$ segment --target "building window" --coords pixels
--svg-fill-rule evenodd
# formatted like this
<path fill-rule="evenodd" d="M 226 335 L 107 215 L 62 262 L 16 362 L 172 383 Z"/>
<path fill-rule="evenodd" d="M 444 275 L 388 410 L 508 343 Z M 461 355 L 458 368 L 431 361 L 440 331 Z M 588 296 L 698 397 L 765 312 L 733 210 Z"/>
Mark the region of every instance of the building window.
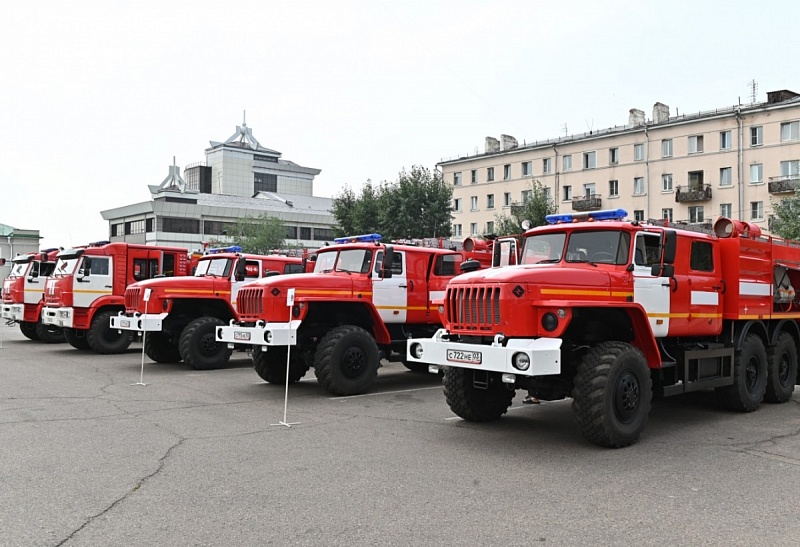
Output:
<path fill-rule="evenodd" d="M 721 131 L 720 134 L 720 150 L 730 149 L 732 145 L 731 131 Z"/>
<path fill-rule="evenodd" d="M 756 184 L 763 183 L 763 164 L 751 164 L 750 167 L 750 184 Z"/>
<path fill-rule="evenodd" d="M 113 237 L 120 236 L 124 234 L 122 232 L 123 224 L 112 224 L 111 227 L 110 232 L 110 236 Z"/>
<path fill-rule="evenodd" d="M 453 176 L 453 182 L 454 186 L 461 186 L 462 184 L 462 173 L 460 172 L 455 172 Z"/>
<path fill-rule="evenodd" d="M 493 233 L 494 231 L 494 222 L 492 221 L 487 221 L 486 226 L 486 233 L 489 234 Z"/>
<path fill-rule="evenodd" d="M 787 122 L 781 123 L 780 130 L 780 136 L 781 142 L 790 141 L 800 140 L 800 121 L 794 121 L 792 122 Z"/>
<path fill-rule="evenodd" d="M 477 235 L 478 235 L 478 227 L 477 223 L 471 223 L 470 226 L 470 235 L 474 236 Z"/>
<path fill-rule="evenodd" d="M 563 156 L 563 170 L 566 171 L 571 171 L 572 169 L 572 156 L 570 155 L 567 155 Z"/>
<path fill-rule="evenodd" d="M 511 205 L 511 194 L 510 192 L 506 192 L 504 193 L 503 202 L 503 206 L 507 206 L 506 207 Z"/>
<path fill-rule="evenodd" d="M 277 192 L 277 175 L 273 174 L 259 173 L 254 173 L 254 194 L 261 191 L 268 192 Z"/>
<path fill-rule="evenodd" d="M 609 164 L 611 165 L 615 165 L 619 163 L 619 152 L 618 148 L 610 148 L 609 151 Z"/>
<path fill-rule="evenodd" d="M 755 220 L 759 221 L 763 220 L 764 214 L 763 205 L 763 201 L 755 201 L 750 203 L 750 220 Z"/>
<path fill-rule="evenodd" d="M 522 162 L 521 167 L 522 176 L 528 176 L 532 175 L 532 162 L 528 161 L 526 162 Z"/>
<path fill-rule="evenodd" d="M 725 203 L 720 205 L 720 216 L 728 218 L 732 218 L 732 204 L 728 203 Z"/>
<path fill-rule="evenodd" d="M 546 201 L 550 201 L 552 198 L 552 191 L 550 187 L 545 187 L 543 188 L 544 192 L 544 196 Z M 528 199 L 530 199 L 530 193 L 529 191 L 529 195 Z"/>
<path fill-rule="evenodd" d="M 596 152 L 592 151 L 593 152 L 587 152 L 583 154 L 583 168 L 585 169 L 596 168 Z"/>
<path fill-rule="evenodd" d="M 644 210 L 634 210 L 634 220 L 637 221 L 644 221 Z"/>
<path fill-rule="evenodd" d="M 297 238 L 297 227 L 295 226 L 286 226 L 286 238 L 296 240 Z"/>
<path fill-rule="evenodd" d="M 697 171 L 693 172 L 688 172 L 688 186 L 689 190 L 694 191 L 703 190 L 704 180 L 704 171 Z"/>
<path fill-rule="evenodd" d="M 637 161 L 643 161 L 644 159 L 644 144 L 635 144 L 634 147 L 634 160 Z"/>
<path fill-rule="evenodd" d="M 330 241 L 334 239 L 334 233 L 332 229 L 326 228 L 313 228 L 313 237 L 314 241 Z"/>
<path fill-rule="evenodd" d="M 214 236 L 223 235 L 228 235 L 228 229 L 232 227 L 233 223 L 217 221 L 207 221 L 209 220 L 203 222 L 203 234 L 208 235 Z"/>
<path fill-rule="evenodd" d="M 673 192 L 673 179 L 672 174 L 662 174 L 662 192 Z"/>
<path fill-rule="evenodd" d="M 542 162 L 543 170 L 543 174 L 547 174 L 551 172 L 551 159 L 549 158 L 544 158 Z"/>
<path fill-rule="evenodd" d="M 158 231 L 178 233 L 200 234 L 200 221 L 196 219 L 165 217 L 160 217 L 158 220 L 162 228 Z"/>
<path fill-rule="evenodd" d="M 478 197 L 476 196 L 471 196 L 471 211 L 477 211 L 478 209 Z"/>
<path fill-rule="evenodd" d="M 454 212 L 461 212 L 462 210 L 462 198 L 456 198 L 455 200 L 454 198 L 454 203 L 453 208 Z"/>
<path fill-rule="evenodd" d="M 147 233 L 151 233 L 155 231 L 154 228 L 154 218 L 148 218 L 145 220 L 145 224 L 146 222 L 145 230 Z"/>
<path fill-rule="evenodd" d="M 587 183 L 583 185 L 584 191 L 584 196 L 588 198 L 596 194 L 596 187 L 595 183 Z"/>
<path fill-rule="evenodd" d="M 662 157 L 666 158 L 668 157 L 672 157 L 673 153 L 672 139 L 664 139 L 661 143 Z"/>
<path fill-rule="evenodd" d="M 125 222 L 124 231 L 125 229 L 125 235 L 133 235 L 145 233 L 145 220 L 136 220 L 138 221 Z"/>
<path fill-rule="evenodd" d="M 491 194 L 487 195 L 487 208 L 489 209 L 493 209 L 495 205 L 495 203 L 494 194 Z"/>
<path fill-rule="evenodd" d="M 523 190 L 521 193 L 521 201 L 523 204 L 528 202 L 531 198 L 531 194 L 532 194 L 531 190 Z"/>
<path fill-rule="evenodd" d="M 618 197 L 619 195 L 619 185 L 618 180 L 609 180 L 609 188 L 608 193 L 609 197 Z"/>
<path fill-rule="evenodd" d="M 689 223 L 703 223 L 704 219 L 703 206 L 691 206 L 687 209 L 689 209 Z"/>
<path fill-rule="evenodd" d="M 663 208 L 661 214 L 661 218 L 671 223 L 673 220 L 673 209 L 671 208 Z"/>
<path fill-rule="evenodd" d="M 456 237 L 461 237 L 462 235 L 462 225 L 460 224 L 454 224 L 453 227 L 453 236 Z"/>
<path fill-rule="evenodd" d="M 720 168 L 720 186 L 732 186 L 732 168 L 728 167 Z"/>
<path fill-rule="evenodd" d="M 311 228 L 309 227 L 300 227 L 299 232 L 299 239 L 306 240 L 311 240 Z"/>
<path fill-rule="evenodd" d="M 507 163 L 504 167 L 503 174 L 504 172 L 503 179 L 508 181 L 511 177 L 511 165 Z"/>
<path fill-rule="evenodd" d="M 781 173 L 781 177 L 797 177 L 800 173 L 800 160 L 791 160 L 787 161 L 783 161 L 780 163 Z"/>
<path fill-rule="evenodd" d="M 567 185 L 566 184 L 563 188 L 563 201 L 571 201 L 572 199 L 572 190 L 571 186 Z"/>
<path fill-rule="evenodd" d="M 644 195 L 644 177 L 635 177 L 634 180 L 633 195 Z"/>
<path fill-rule="evenodd" d="M 477 170 L 471 170 L 471 184 L 473 184 L 477 183 Z"/>
<path fill-rule="evenodd" d="M 494 167 L 491 167 L 487 168 L 487 182 L 495 181 L 494 180 Z"/>
<path fill-rule="evenodd" d="M 703 152 L 703 136 L 702 135 L 698 136 L 689 136 L 689 153 L 698 153 Z"/>
<path fill-rule="evenodd" d="M 759 146 L 763 144 L 763 126 L 755 126 L 750 128 L 750 134 L 751 146 Z"/>

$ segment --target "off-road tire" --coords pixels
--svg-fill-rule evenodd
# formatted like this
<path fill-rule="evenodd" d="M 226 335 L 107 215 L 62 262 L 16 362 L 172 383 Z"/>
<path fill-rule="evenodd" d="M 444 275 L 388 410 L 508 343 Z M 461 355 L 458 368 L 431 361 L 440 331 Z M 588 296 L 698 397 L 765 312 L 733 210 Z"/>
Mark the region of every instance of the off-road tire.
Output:
<path fill-rule="evenodd" d="M 285 385 L 286 381 L 286 372 L 287 350 L 287 346 L 270 346 L 266 352 L 260 347 L 254 348 L 253 361 L 254 369 L 259 376 L 268 383 Z M 310 368 L 305 362 L 298 348 L 291 348 L 294 350 L 290 353 L 289 374 L 288 380 L 290 384 L 300 381 L 305 375 Z"/>
<path fill-rule="evenodd" d="M 321 340 L 314 357 L 315 372 L 319 383 L 330 393 L 341 396 L 359 394 L 365 392 L 375 380 L 380 363 L 380 357 L 376 342 L 370 333 L 361 327 L 349 325 L 332 328 Z"/>
<path fill-rule="evenodd" d="M 58 343 L 63 343 L 65 340 L 65 336 L 62 328 L 52 325 L 45 324 L 40 320 L 35 325 L 35 329 L 38 339 L 47 344 Z"/>
<path fill-rule="evenodd" d="M 110 318 L 116 314 L 109 311 L 104 311 L 96 314 L 92 320 L 91 325 L 86 334 L 86 339 L 91 349 L 99 354 L 120 354 L 125 352 L 133 341 L 133 334 L 129 331 L 114 329 L 110 327 Z"/>
<path fill-rule="evenodd" d="M 752 412 L 759 408 L 766 392 L 768 369 L 768 357 L 762 339 L 754 334 L 747 334 L 741 349 L 735 353 L 733 368 L 734 384 L 730 386 L 726 386 L 715 390 L 722 404 L 732 410 L 744 412 Z"/>
<path fill-rule="evenodd" d="M 176 363 L 181 361 L 178 343 L 170 338 L 168 334 L 161 332 L 148 332 L 144 334 L 144 352 L 151 360 L 157 363 Z"/>
<path fill-rule="evenodd" d="M 627 446 L 636 442 L 647 424 L 652 400 L 652 381 L 647 363 L 640 349 L 627 343 L 614 341 L 600 343 L 586 352 L 578 365 L 574 382 L 572 408 L 581 432 L 588 441 L 601 446 L 616 448 Z"/>
<path fill-rule="evenodd" d="M 82 330 L 80 332 L 75 329 L 69 328 L 63 328 L 65 339 L 69 345 L 76 349 L 84 351 L 91 349 L 86 336 L 87 332 Z"/>
<path fill-rule="evenodd" d="M 223 367 L 230 359 L 232 350 L 227 347 L 227 342 L 216 342 L 216 328 L 225 325 L 223 321 L 214 317 L 201 317 L 190 322 L 182 331 L 179 341 L 179 348 L 180 356 L 188 365 L 197 370 L 209 370 Z"/>
<path fill-rule="evenodd" d="M 778 337 L 776 344 L 767 350 L 767 358 L 768 368 L 766 389 L 764 397 L 764 401 L 771 403 L 784 403 L 791 399 L 797 378 L 798 353 L 794 338 L 789 333 L 785 332 Z"/>
<path fill-rule="evenodd" d="M 443 390 L 447 404 L 455 414 L 466 420 L 474 422 L 484 422 L 498 420 L 511 406 L 515 391 L 506 387 L 502 381 L 500 373 L 490 373 L 485 377 L 488 381 L 486 388 L 475 386 L 474 379 L 475 372 L 482 374 L 485 372 L 469 369 L 445 366 L 443 376 Z"/>
<path fill-rule="evenodd" d="M 22 334 L 27 338 L 34 341 L 38 341 L 39 337 L 36 331 L 36 323 L 24 321 L 19 322 L 19 327 Z"/>

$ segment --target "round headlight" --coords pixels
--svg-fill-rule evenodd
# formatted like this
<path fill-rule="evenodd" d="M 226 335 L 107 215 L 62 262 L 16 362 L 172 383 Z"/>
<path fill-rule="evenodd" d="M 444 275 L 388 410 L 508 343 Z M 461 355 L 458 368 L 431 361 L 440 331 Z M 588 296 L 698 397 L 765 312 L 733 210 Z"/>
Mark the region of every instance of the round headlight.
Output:
<path fill-rule="evenodd" d="M 302 308 L 303 307 L 299 304 L 294 304 L 292 308 L 292 314 L 295 319 L 299 318 Z"/>
<path fill-rule="evenodd" d="M 438 309 L 439 314 L 443 314 L 444 312 L 444 306 L 439 304 Z"/>
<path fill-rule="evenodd" d="M 521 371 L 527 370 L 530 366 L 530 360 L 529 355 L 525 353 L 520 352 L 513 355 L 512 359 L 512 363 L 515 368 Z"/>
<path fill-rule="evenodd" d="M 415 358 L 420 360 L 423 356 L 424 352 L 423 348 L 421 344 L 416 343 L 411 345 L 411 355 Z"/>
<path fill-rule="evenodd" d="M 273 338 L 273 335 L 271 331 L 266 331 L 264 337 L 265 340 L 268 344 L 272 342 Z"/>
<path fill-rule="evenodd" d="M 547 331 L 553 331 L 557 328 L 558 324 L 558 320 L 555 314 L 551 312 L 547 312 L 549 313 L 544 314 L 542 318 L 542 327 Z"/>

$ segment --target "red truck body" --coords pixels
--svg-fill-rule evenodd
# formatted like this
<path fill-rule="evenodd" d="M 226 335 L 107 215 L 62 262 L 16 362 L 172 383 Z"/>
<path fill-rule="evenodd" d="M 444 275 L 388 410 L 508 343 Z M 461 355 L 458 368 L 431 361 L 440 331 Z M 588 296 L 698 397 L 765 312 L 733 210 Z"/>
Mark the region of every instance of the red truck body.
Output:
<path fill-rule="evenodd" d="M 39 252 L 16 256 L 11 261 L 13 265 L 9 276 L 4 280 L 3 287 L 2 310 L 0 314 L 6 321 L 13 321 L 19 324 L 21 332 L 29 339 L 42 341 L 46 343 L 64 342 L 64 335 L 60 327 L 43 324 L 41 320 L 41 311 L 44 305 L 44 291 L 45 279 L 53 272 L 56 262 L 57 249 L 47 249 Z"/>

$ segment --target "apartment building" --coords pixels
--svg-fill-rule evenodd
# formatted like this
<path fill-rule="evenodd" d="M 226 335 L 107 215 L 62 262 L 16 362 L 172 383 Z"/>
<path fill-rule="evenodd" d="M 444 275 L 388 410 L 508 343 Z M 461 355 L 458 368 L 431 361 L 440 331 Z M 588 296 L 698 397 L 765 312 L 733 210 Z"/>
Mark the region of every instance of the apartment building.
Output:
<path fill-rule="evenodd" d="M 767 102 L 735 106 L 691 114 L 671 115 L 669 107 L 661 102 L 654 104 L 651 120 L 639 109 L 630 109 L 627 125 L 522 145 L 512 136 L 486 137 L 485 153 L 439 162 L 445 181 L 453 183 L 453 234 L 456 239 L 493 232 L 497 215 L 510 215 L 511 207 L 527 200 L 533 179 L 541 182 L 560 213 L 624 208 L 631 219 L 658 219 L 695 224 L 711 224 L 720 215 L 758 224 L 765 232 L 769 231 L 772 202 L 794 193 L 800 185 L 800 95 L 788 90 L 769 92 Z"/>

